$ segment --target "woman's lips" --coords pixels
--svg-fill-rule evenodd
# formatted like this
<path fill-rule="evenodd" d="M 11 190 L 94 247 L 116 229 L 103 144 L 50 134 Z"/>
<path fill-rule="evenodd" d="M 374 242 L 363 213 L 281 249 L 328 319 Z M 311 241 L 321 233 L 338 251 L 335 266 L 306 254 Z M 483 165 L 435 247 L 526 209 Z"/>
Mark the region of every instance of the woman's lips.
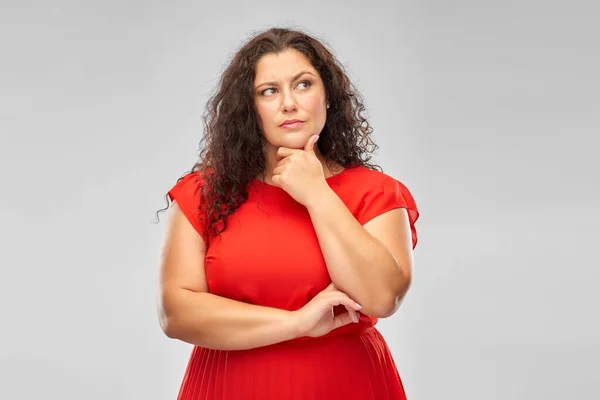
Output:
<path fill-rule="evenodd" d="M 293 122 L 295 123 L 285 124 L 281 125 L 282 128 L 287 129 L 293 129 L 298 127 L 304 123 L 302 122 Z"/>

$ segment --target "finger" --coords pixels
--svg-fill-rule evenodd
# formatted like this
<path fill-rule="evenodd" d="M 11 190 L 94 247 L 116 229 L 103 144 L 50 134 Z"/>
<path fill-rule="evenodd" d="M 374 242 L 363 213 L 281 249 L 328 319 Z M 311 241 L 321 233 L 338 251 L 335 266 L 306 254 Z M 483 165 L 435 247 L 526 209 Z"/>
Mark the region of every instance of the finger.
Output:
<path fill-rule="evenodd" d="M 271 179 L 271 181 L 274 186 L 281 187 L 280 176 L 281 175 L 273 175 Z"/>
<path fill-rule="evenodd" d="M 359 322 L 359 313 L 355 310 L 352 308 L 348 306 L 345 306 L 346 309 L 349 314 L 354 322 Z"/>
<path fill-rule="evenodd" d="M 319 135 L 314 135 L 310 136 L 305 146 L 304 150 L 307 151 L 314 151 L 314 146 L 318 139 L 319 139 Z"/>
<path fill-rule="evenodd" d="M 348 313 L 344 313 L 338 315 L 334 317 L 333 323 L 334 327 L 333 329 L 337 329 L 338 328 L 349 324 L 353 322 L 351 317 Z"/>
<path fill-rule="evenodd" d="M 360 305 L 351 299 L 345 294 L 342 292 L 338 291 L 334 292 L 330 296 L 329 302 L 328 302 L 330 306 L 342 305 L 350 309 L 358 311 L 362 308 Z"/>
<path fill-rule="evenodd" d="M 283 171 L 284 170 L 283 166 L 279 166 L 275 168 L 274 168 L 272 172 L 273 175 L 280 175 Z"/>
<path fill-rule="evenodd" d="M 276 158 L 278 161 L 283 158 L 287 157 L 293 154 L 298 150 L 285 147 L 279 147 L 276 154 Z"/>
<path fill-rule="evenodd" d="M 277 162 L 276 167 L 281 167 L 291 163 L 292 161 L 291 157 L 286 157 L 284 158 L 283 158 L 278 161 Z"/>
<path fill-rule="evenodd" d="M 348 298 L 347 304 L 345 304 L 354 310 L 358 311 L 362 308 L 359 304 L 352 300 L 353 299 Z"/>

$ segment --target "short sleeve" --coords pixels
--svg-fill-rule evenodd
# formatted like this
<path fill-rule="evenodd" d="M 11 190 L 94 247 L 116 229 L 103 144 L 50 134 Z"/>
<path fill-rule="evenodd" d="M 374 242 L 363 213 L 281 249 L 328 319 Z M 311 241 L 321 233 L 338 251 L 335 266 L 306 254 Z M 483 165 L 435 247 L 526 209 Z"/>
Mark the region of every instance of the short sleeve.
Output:
<path fill-rule="evenodd" d="M 201 202 L 200 189 L 202 187 L 203 181 L 199 174 L 195 172 L 191 172 L 182 177 L 178 181 L 168 192 L 171 201 L 176 201 L 183 213 L 198 233 L 206 240 L 204 234 L 205 226 L 205 222 L 203 214 L 200 209 Z"/>
<path fill-rule="evenodd" d="M 419 217 L 419 211 L 412 195 L 406 186 L 399 181 L 390 177 L 386 177 L 378 189 L 366 194 L 362 204 L 356 216 L 358 221 L 362 225 L 379 215 L 396 208 L 404 208 L 407 210 L 412 237 L 412 247 L 415 248 L 418 240 L 415 224 Z"/>

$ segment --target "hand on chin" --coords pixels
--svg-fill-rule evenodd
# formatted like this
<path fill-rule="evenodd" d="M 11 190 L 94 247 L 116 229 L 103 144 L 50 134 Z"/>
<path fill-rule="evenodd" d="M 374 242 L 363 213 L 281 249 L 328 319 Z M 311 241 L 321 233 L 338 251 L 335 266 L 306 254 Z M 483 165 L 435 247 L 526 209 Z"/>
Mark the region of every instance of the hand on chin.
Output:
<path fill-rule="evenodd" d="M 292 147 L 292 143 L 279 147 L 276 154 L 277 163 L 272 172 L 273 175 L 271 179 L 273 185 L 280 187 L 299 203 L 307 207 L 312 203 L 318 200 L 319 197 L 329 189 L 324 177 L 324 171 L 322 165 L 315 152 L 316 144 L 319 136 L 315 134 L 309 136 L 308 140 L 298 149 Z"/>

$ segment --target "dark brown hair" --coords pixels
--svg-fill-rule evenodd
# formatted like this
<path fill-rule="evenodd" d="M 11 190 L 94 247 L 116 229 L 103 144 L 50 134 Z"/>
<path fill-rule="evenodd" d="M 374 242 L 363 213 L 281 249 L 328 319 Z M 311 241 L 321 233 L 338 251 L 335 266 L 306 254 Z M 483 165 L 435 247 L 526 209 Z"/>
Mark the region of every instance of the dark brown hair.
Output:
<path fill-rule="evenodd" d="M 330 105 L 324 126 L 317 144 L 319 150 L 328 162 L 333 160 L 346 168 L 361 166 L 382 171 L 381 167 L 369 163 L 373 152 L 379 148 L 371 138 L 372 129 L 367 120 L 362 114 L 365 110 L 362 98 L 330 50 L 319 40 L 303 32 L 284 28 L 272 28 L 255 35 L 241 47 L 223 73 L 216 92 L 209 99 L 203 119 L 205 132 L 200 144 L 199 161 L 194 164 L 191 172 L 199 172 L 204 182 L 201 189 L 202 203 L 199 207 L 199 218 L 206 222 L 205 238 L 220 235 L 227 227 L 227 219 L 248 197 L 247 186 L 253 178 L 263 173 L 266 165 L 263 149 L 266 141 L 259 127 L 254 101 L 254 91 L 255 67 L 260 58 L 268 54 L 275 54 L 291 49 L 301 52 L 319 73 L 324 84 L 326 97 Z M 168 209 L 170 199 L 165 195 Z"/>

